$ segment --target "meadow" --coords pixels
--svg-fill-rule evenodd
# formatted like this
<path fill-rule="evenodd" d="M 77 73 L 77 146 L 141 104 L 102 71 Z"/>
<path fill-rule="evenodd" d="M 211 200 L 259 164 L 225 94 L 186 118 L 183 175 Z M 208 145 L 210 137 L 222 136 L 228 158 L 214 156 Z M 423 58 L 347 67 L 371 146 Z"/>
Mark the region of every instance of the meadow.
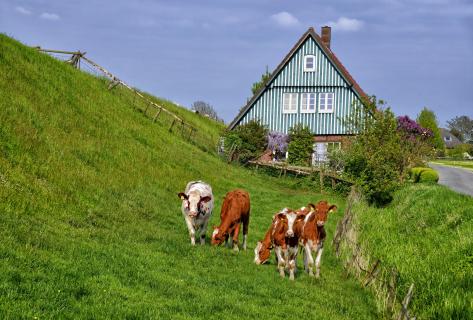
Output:
<path fill-rule="evenodd" d="M 327 245 L 331 240 L 335 226 L 344 211 L 345 199 L 334 195 L 320 195 L 300 186 L 299 182 L 288 177 L 279 179 L 225 163 L 211 151 L 222 129 L 221 125 L 159 99 L 208 136 L 206 142 L 193 143 L 168 130 L 167 125 L 150 121 L 130 105 L 132 98 L 124 91 L 107 89 L 107 82 L 80 71 L 0 34 L 0 318 L 5 319 L 83 319 L 230 319 L 255 318 L 266 319 L 299 318 L 334 319 L 378 319 L 373 295 L 352 278 L 348 279 L 328 244 L 324 253 L 321 279 L 312 279 L 302 272 L 302 264 L 299 259 L 299 272 L 294 282 L 279 277 L 274 263 L 260 267 L 253 264 L 253 249 L 256 241 L 262 238 L 275 212 L 285 206 L 298 207 L 323 198 L 339 206 L 339 212 L 329 218 Z M 252 204 L 248 251 L 236 253 L 224 247 L 199 246 L 191 247 L 177 195 L 189 180 L 201 179 L 213 185 L 216 207 L 210 225 L 218 224 L 220 204 L 225 193 L 235 188 L 244 188 L 250 192 Z"/>

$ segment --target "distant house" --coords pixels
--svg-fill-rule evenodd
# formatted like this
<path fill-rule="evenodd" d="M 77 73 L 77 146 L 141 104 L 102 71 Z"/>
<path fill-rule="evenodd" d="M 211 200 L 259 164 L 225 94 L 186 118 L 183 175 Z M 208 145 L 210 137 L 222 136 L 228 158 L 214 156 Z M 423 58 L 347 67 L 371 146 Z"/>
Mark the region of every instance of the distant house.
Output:
<path fill-rule="evenodd" d="M 331 35 L 331 27 L 322 27 L 320 37 L 311 27 L 306 31 L 275 70 L 264 86 L 247 103 L 229 126 L 231 130 L 254 119 L 258 120 L 272 131 L 276 131 L 288 134 L 290 128 L 299 123 L 308 126 L 314 135 L 314 159 L 322 161 L 326 159 L 327 152 L 330 148 L 339 147 L 343 137 L 351 133 L 346 127 L 346 118 L 353 114 L 353 110 L 355 103 L 361 105 L 363 99 L 368 97 L 330 49 Z"/>
<path fill-rule="evenodd" d="M 443 140 L 445 143 L 446 148 L 451 149 L 460 144 L 461 144 L 461 141 L 448 130 L 444 128 L 440 128 L 441 135 Z"/>

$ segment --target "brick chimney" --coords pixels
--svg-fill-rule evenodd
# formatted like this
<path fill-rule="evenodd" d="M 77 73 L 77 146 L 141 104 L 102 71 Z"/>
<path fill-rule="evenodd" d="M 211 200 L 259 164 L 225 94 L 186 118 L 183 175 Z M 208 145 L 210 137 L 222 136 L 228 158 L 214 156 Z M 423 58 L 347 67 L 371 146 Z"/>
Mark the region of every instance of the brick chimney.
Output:
<path fill-rule="evenodd" d="M 327 26 L 323 26 L 321 29 L 321 38 L 323 43 L 330 49 L 331 39 L 331 27 Z"/>

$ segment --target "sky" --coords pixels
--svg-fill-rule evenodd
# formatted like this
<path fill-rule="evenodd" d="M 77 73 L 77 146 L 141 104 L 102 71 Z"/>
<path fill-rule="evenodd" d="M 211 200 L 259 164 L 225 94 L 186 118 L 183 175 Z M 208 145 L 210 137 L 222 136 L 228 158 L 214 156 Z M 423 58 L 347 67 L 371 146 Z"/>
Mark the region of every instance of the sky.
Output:
<path fill-rule="evenodd" d="M 397 115 L 408 115 L 414 118 L 425 105 L 436 113 L 440 124 L 444 126 L 447 120 L 460 115 L 473 116 L 473 0 L 290 0 L 185 0 L 163 1 L 141 0 L 136 1 L 122 0 L 79 1 L 65 0 L 1 0 L 0 5 L 0 31 L 26 44 L 52 49 L 87 51 L 88 57 L 101 65 L 132 86 L 188 107 L 196 100 L 207 101 L 228 124 L 251 95 L 251 85 L 259 79 L 267 66 L 272 72 L 306 30 L 312 26 L 318 33 L 322 25 L 332 26 L 332 49 L 366 93 L 386 101 Z"/>

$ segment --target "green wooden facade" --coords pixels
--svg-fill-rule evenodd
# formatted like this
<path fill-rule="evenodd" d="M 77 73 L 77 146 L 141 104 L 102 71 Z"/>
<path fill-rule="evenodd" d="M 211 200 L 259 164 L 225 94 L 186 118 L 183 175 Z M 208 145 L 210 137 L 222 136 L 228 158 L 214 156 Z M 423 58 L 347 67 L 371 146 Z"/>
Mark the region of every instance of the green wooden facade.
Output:
<path fill-rule="evenodd" d="M 328 42 L 325 36 L 324 40 L 311 28 L 305 33 L 273 73 L 265 85 L 247 104 L 229 126 L 230 130 L 241 124 L 245 124 L 254 119 L 258 119 L 272 131 L 287 133 L 289 129 L 297 123 L 301 123 L 309 127 L 315 136 L 342 136 L 349 133 L 346 127 L 346 118 L 353 114 L 353 104 L 361 104 L 362 100 L 366 95 L 336 57 L 330 49 L 330 30 L 327 26 L 328 30 Z M 283 98 L 285 93 L 296 93 L 297 99 L 297 109 L 290 113 L 284 113 L 283 108 Z M 302 111 L 302 96 L 306 93 L 315 93 L 315 110 L 310 113 Z M 333 105 L 332 112 L 322 112 L 320 98 L 323 93 L 333 94 Z M 304 71 L 305 56 L 315 56 L 315 71 Z"/>

